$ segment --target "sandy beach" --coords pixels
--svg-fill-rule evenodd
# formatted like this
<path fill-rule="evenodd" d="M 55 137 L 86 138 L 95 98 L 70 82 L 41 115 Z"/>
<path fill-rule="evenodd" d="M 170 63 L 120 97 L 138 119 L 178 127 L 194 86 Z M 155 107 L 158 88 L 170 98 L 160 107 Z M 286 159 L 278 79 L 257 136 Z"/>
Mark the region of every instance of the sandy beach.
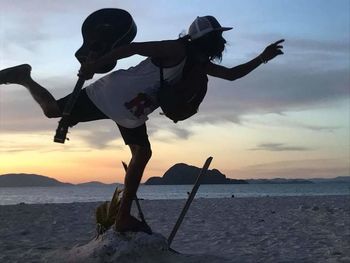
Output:
<path fill-rule="evenodd" d="M 183 262 L 315 262 L 350 262 L 350 196 L 316 196 L 312 197 L 273 197 L 251 198 L 203 199 L 195 199 L 176 236 L 171 247 L 182 254 L 192 255 L 192 261 Z M 57 261 L 65 262 L 64 258 L 66 253 L 93 240 L 95 235 L 95 221 L 94 212 L 99 203 L 72 203 L 68 204 L 37 204 L 29 205 L 25 204 L 0 206 L 0 262 L 48 262 Z M 186 200 L 142 200 L 141 205 L 146 218 L 153 231 L 162 235 L 167 238 Z M 177 256 L 168 261 L 166 254 L 159 257 L 159 262 L 181 262 L 181 257 Z M 133 259 L 133 262 L 154 262 L 154 256 L 151 260 L 146 253 L 144 258 Z"/>

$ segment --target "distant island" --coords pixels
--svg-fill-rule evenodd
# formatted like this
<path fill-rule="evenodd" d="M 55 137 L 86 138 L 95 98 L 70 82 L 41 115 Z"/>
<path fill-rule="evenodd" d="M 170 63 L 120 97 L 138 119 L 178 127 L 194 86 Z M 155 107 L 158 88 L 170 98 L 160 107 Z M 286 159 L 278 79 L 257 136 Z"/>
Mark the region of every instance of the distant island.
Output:
<path fill-rule="evenodd" d="M 337 176 L 339 177 L 331 178 L 321 178 L 301 179 L 289 179 L 283 178 L 263 179 L 249 179 L 247 180 L 249 184 L 304 184 L 325 183 L 345 183 L 350 184 L 350 176 Z"/>
<path fill-rule="evenodd" d="M 217 169 L 213 169 L 208 171 L 207 175 L 202 179 L 202 184 L 302 184 L 325 183 L 343 183 L 350 184 L 350 176 L 339 176 L 335 178 L 323 178 L 301 179 L 287 179 L 283 178 L 265 179 L 251 179 L 241 180 L 228 178 Z M 65 183 L 49 177 L 41 175 L 20 173 L 18 174 L 12 173 L 14 174 L 6 174 L 0 175 L 0 187 L 58 187 L 65 186 L 96 187 L 113 186 L 122 185 L 117 183 L 111 184 L 107 184 L 95 181 L 77 184 Z M 162 177 L 151 177 L 143 184 L 148 185 L 179 185 L 194 184 L 197 176 L 200 170 L 200 168 L 181 163 L 172 166 Z"/>
<path fill-rule="evenodd" d="M 90 182 L 82 183 L 78 184 L 64 183 L 52 178 L 46 176 L 34 174 L 17 173 L 19 174 L 8 174 L 0 175 L 0 187 L 50 187 L 73 186 L 85 186 L 89 187 L 94 186 L 99 186 L 118 185 L 116 184 L 106 184 L 99 182 L 94 181 Z"/>
<path fill-rule="evenodd" d="M 276 178 L 272 179 L 251 179 L 247 180 L 249 184 L 313 184 L 314 182 L 310 180 L 304 179 L 291 179 L 279 178 Z"/>
<path fill-rule="evenodd" d="M 145 183 L 145 185 L 179 185 L 194 184 L 197 176 L 200 172 L 200 168 L 182 163 L 178 163 L 180 164 L 176 164 L 166 171 L 163 177 L 152 177 L 148 179 Z M 217 169 L 208 170 L 207 174 L 202 178 L 201 184 L 248 184 L 248 182 L 244 180 L 229 179 Z"/>
<path fill-rule="evenodd" d="M 335 178 L 324 178 L 302 179 L 288 179 L 284 178 L 262 179 L 247 179 L 243 180 L 233 179 L 228 178 L 217 169 L 208 170 L 207 174 L 202 180 L 201 184 L 302 184 L 325 183 L 350 183 L 350 176 L 339 176 Z M 182 163 L 173 165 L 169 170 L 168 169 L 162 177 L 152 177 L 148 179 L 145 183 L 145 185 L 179 185 L 194 184 L 197 176 L 199 174 L 200 168 Z"/>

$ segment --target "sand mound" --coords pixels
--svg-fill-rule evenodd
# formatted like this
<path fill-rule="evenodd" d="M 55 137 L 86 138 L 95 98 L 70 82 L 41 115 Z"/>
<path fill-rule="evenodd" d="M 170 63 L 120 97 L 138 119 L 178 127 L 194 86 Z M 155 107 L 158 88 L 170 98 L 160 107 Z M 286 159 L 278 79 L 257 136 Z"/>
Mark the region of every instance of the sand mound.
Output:
<path fill-rule="evenodd" d="M 50 255 L 48 261 L 49 262 L 82 263 L 93 263 L 102 262 L 106 263 L 110 262 L 137 263 L 170 262 L 168 263 L 177 262 L 193 263 L 200 262 L 224 262 L 221 258 L 205 255 L 187 255 L 179 254 L 170 250 L 169 249 L 166 238 L 160 234 L 156 233 L 151 235 L 141 232 L 120 234 L 111 229 L 94 241 L 93 239 L 87 244 L 80 246 L 76 246 L 67 251 L 57 251 Z"/>

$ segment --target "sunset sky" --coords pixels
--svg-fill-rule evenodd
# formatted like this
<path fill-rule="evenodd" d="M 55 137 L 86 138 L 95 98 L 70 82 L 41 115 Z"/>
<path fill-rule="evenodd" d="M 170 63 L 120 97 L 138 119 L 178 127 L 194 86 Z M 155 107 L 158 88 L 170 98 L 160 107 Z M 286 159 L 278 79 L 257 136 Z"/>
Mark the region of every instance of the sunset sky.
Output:
<path fill-rule="evenodd" d="M 57 1 L 27 0 L 0 0 L 0 69 L 24 63 L 32 64 L 32 77 L 46 87 L 58 99 L 71 92 L 77 79 L 76 74 L 80 65 L 73 55 L 82 43 L 81 25 L 86 17 L 95 10 L 108 7 L 121 8 L 129 11 L 137 24 L 138 31 L 135 41 L 176 39 L 180 33 L 185 31 L 196 16 L 214 15 L 223 26 L 234 26 L 233 30 L 223 33 L 228 43 L 221 65 L 232 67 L 254 58 L 270 43 L 283 38 L 285 55 L 261 66 L 245 78 L 232 82 L 210 78 L 208 93 L 197 115 L 189 120 L 175 124 L 159 114 L 159 109 L 152 114 L 147 124 L 153 151 L 153 155 L 142 181 L 152 176 L 161 176 L 172 165 L 179 162 L 200 166 L 209 155 L 214 157 L 211 167 L 218 169 L 230 178 L 270 178 L 275 177 L 292 178 L 330 177 L 350 175 L 350 91 L 350 26 L 350 0 L 331 1 L 327 0 L 257 0 L 239 1 L 229 0 L 215 1 L 211 0 L 181 1 L 176 0 L 120 1 L 65 0 Z M 111 121 L 106 120 L 80 124 L 69 131 L 69 141 L 62 145 L 52 142 L 58 119 L 46 119 L 25 88 L 15 85 L 0 85 L 0 174 L 13 173 L 35 173 L 74 183 L 96 180 L 108 183 L 124 181 L 121 160 L 128 161 L 130 156 L 128 147 L 124 145 L 116 125 Z M 144 59 L 138 55 L 118 62 L 117 68 L 129 68 Z M 95 75 L 93 81 L 102 75 Z"/>

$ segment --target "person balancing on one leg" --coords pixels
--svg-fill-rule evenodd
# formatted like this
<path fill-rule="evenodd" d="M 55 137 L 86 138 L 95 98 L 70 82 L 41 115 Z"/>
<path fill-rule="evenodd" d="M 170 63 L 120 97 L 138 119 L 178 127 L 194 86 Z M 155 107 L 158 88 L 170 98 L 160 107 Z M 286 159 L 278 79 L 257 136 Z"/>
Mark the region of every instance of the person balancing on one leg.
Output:
<path fill-rule="evenodd" d="M 78 123 L 103 119 L 110 119 L 116 123 L 125 142 L 131 149 L 131 158 L 125 178 L 125 186 L 119 211 L 116 220 L 115 229 L 120 232 L 131 231 L 147 231 L 148 227 L 130 214 L 132 201 L 136 194 L 145 168 L 152 154 L 151 148 L 146 129 L 147 116 L 160 106 L 159 91 L 162 85 L 161 76 L 166 83 L 175 86 L 191 73 L 193 79 L 197 73 L 232 81 L 245 76 L 262 64 L 267 62 L 279 55 L 283 54 L 281 43 L 285 40 L 280 40 L 266 47 L 260 55 L 246 63 L 233 67 L 225 67 L 214 63 L 221 61 L 226 42 L 222 35 L 224 31 L 232 29 L 231 27 L 222 27 L 213 16 L 205 16 L 196 18 L 190 26 L 187 35 L 171 40 L 132 43 L 123 45 L 115 48 L 105 55 L 94 61 L 90 61 L 82 65 L 79 75 L 87 79 L 92 78 L 97 69 L 105 64 L 135 55 L 140 55 L 146 57 L 141 63 L 127 70 L 116 70 L 99 79 L 81 91 L 71 114 L 71 127 Z M 70 95 L 57 100 L 43 87 L 31 78 L 31 65 L 23 64 L 0 71 L 0 84 L 18 84 L 27 88 L 34 100 L 38 103 L 47 118 L 59 118 Z M 186 86 L 176 92 L 187 93 Z M 191 70 L 199 66 L 202 72 Z"/>

